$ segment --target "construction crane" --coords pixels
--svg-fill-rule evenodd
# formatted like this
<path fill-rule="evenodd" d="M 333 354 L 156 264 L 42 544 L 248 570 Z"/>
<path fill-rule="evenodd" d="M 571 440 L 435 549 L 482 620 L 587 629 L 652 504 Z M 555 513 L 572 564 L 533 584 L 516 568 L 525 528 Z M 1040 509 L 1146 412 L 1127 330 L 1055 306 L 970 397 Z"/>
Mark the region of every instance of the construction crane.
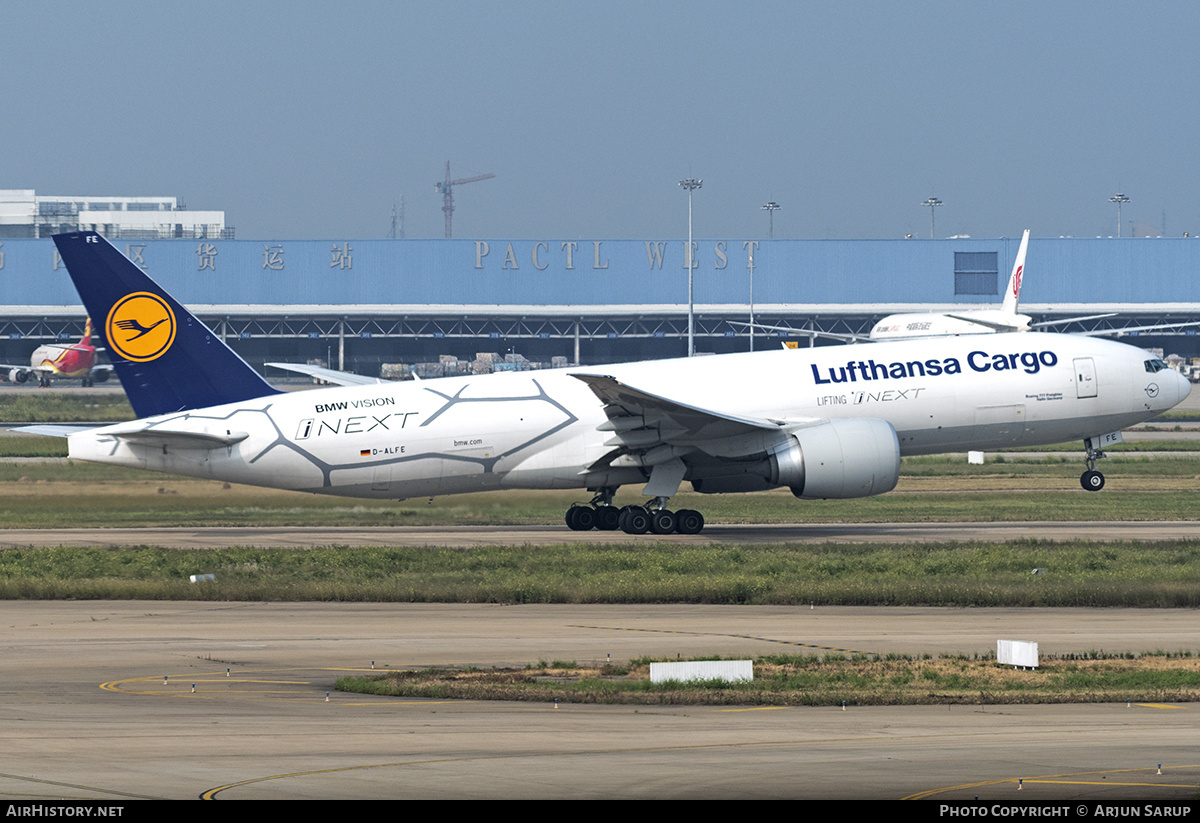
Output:
<path fill-rule="evenodd" d="M 451 180 L 450 161 L 446 162 L 445 181 L 435 183 L 435 189 L 443 195 L 443 205 L 442 209 L 445 216 L 445 237 L 448 239 L 452 237 L 452 216 L 454 209 L 452 187 L 457 185 L 494 178 L 496 174 L 492 173 L 471 177 Z"/>

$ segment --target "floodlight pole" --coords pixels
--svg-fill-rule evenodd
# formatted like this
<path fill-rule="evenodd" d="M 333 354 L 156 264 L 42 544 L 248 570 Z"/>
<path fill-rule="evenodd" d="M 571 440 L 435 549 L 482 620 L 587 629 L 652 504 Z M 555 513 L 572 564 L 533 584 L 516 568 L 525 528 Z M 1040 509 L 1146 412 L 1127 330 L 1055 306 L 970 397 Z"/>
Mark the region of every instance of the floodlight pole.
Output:
<path fill-rule="evenodd" d="M 769 239 L 773 239 L 773 212 L 781 208 L 779 204 L 774 201 L 770 201 L 761 207 L 762 210 L 767 210 L 770 216 L 769 227 Z"/>
<path fill-rule="evenodd" d="M 692 251 L 693 247 L 692 232 L 692 192 L 702 187 L 702 179 L 689 178 L 680 181 L 678 185 L 686 189 L 688 193 L 688 234 L 687 251 L 685 257 L 688 273 L 688 357 L 694 356 L 695 351 L 694 344 L 694 310 L 693 287 L 693 272 L 694 264 Z"/>
<path fill-rule="evenodd" d="M 931 208 L 931 239 L 935 239 L 935 232 L 934 209 L 944 204 L 941 201 L 935 197 L 931 197 L 922 203 L 923 206 L 927 206 Z"/>
<path fill-rule="evenodd" d="M 748 263 L 749 277 L 749 288 L 750 292 L 749 301 L 749 329 L 750 343 L 749 350 L 753 353 L 755 340 L 754 337 L 755 328 L 754 321 L 754 244 L 749 247 Z"/>
<path fill-rule="evenodd" d="M 1121 213 L 1122 205 L 1132 201 L 1123 193 L 1118 193 L 1112 197 L 1108 201 L 1117 204 L 1118 214 L 1118 219 L 1117 223 L 1118 231 L 1118 238 L 1121 238 L 1122 234 L 1122 224 Z"/>

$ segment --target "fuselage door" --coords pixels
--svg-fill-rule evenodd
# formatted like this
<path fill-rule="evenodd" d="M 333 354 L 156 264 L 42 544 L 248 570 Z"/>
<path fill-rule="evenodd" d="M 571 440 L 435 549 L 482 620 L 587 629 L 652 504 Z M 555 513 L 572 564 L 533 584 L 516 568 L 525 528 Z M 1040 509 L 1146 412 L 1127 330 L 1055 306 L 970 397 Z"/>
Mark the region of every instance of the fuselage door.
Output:
<path fill-rule="evenodd" d="M 1074 367 L 1076 380 L 1077 398 L 1089 398 L 1097 396 L 1097 384 L 1094 360 L 1090 357 L 1074 358 Z"/>

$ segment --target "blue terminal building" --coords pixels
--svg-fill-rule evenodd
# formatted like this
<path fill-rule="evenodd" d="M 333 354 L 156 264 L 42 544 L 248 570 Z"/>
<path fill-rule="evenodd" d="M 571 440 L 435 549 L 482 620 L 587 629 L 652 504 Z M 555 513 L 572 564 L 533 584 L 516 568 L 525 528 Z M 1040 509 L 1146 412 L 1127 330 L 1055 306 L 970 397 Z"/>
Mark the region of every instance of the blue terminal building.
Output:
<path fill-rule="evenodd" d="M 436 361 L 445 354 L 469 361 L 479 352 L 518 353 L 531 361 L 587 364 L 683 356 L 688 348 L 688 291 L 685 240 L 415 239 L 238 240 L 194 238 L 188 239 L 115 239 L 112 243 L 195 312 L 255 367 L 272 360 L 317 361 L 342 370 L 378 375 L 382 364 Z M 1013 239 L 791 240 L 702 239 L 694 242 L 695 349 L 700 353 L 749 350 L 751 301 L 756 323 L 797 329 L 793 332 L 758 330 L 752 344 L 761 350 L 791 340 L 805 346 L 831 343 L 803 333 L 808 330 L 865 335 L 887 313 L 998 307 L 1020 242 Z M 1033 238 L 1029 245 L 1020 310 L 1038 320 L 1116 313 L 1059 330 L 1080 331 L 1200 320 L 1200 240 L 1193 238 Z M 41 342 L 79 339 L 86 317 L 51 239 L 0 237 L 0 340 L 3 362 L 24 362 Z M 1131 342 L 1187 357 L 1200 356 L 1197 328 L 1143 334 Z"/>

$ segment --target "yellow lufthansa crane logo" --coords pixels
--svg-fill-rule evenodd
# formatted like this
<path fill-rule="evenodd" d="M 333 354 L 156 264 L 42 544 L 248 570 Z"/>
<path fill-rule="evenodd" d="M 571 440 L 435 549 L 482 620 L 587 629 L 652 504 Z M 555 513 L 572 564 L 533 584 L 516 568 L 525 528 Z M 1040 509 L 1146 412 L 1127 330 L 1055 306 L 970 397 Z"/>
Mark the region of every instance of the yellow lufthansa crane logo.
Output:
<path fill-rule="evenodd" d="M 173 311 L 162 297 L 148 292 L 135 292 L 127 295 L 116 302 L 109 312 L 106 323 L 106 335 L 112 349 L 128 360 L 138 362 L 151 361 L 163 355 L 172 345 L 176 332 L 176 321 Z"/>

